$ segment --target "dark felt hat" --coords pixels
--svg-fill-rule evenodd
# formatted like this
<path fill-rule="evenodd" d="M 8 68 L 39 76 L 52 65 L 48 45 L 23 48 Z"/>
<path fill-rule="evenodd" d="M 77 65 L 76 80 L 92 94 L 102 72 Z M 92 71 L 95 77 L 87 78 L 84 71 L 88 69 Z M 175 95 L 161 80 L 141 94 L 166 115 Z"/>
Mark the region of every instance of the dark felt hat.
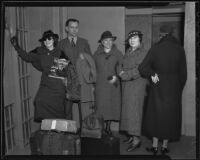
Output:
<path fill-rule="evenodd" d="M 162 25 L 160 28 L 160 33 L 172 33 L 173 31 L 173 27 L 169 25 Z"/>
<path fill-rule="evenodd" d="M 49 30 L 47 31 L 46 31 L 43 33 L 42 38 L 39 39 L 40 42 L 44 42 L 42 41 L 46 40 L 46 38 L 52 37 L 58 39 L 59 38 L 58 34 L 53 33 L 53 31 Z"/>
<path fill-rule="evenodd" d="M 103 32 L 100 38 L 101 39 L 97 41 L 100 43 L 103 39 L 109 38 L 113 38 L 111 39 L 115 40 L 118 38 L 115 36 L 114 37 L 110 31 L 106 31 L 104 32 Z"/>
<path fill-rule="evenodd" d="M 128 39 L 129 39 L 134 36 L 142 36 L 143 35 L 141 31 L 137 30 L 133 30 L 129 32 L 128 35 Z"/>

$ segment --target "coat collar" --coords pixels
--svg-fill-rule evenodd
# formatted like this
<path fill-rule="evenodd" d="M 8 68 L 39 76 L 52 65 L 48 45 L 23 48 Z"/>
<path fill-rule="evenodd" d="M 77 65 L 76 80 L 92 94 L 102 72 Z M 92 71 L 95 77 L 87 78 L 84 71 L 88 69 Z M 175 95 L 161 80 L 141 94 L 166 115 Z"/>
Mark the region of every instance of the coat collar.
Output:
<path fill-rule="evenodd" d="M 118 49 L 116 45 L 114 43 L 109 53 L 105 53 L 104 50 L 104 48 L 102 44 L 100 44 L 97 49 L 96 53 L 99 54 L 107 54 L 109 57 L 109 55 L 113 55 L 117 50 L 118 52 Z"/>
<path fill-rule="evenodd" d="M 134 51 L 133 52 L 131 47 L 129 48 L 128 49 L 125 54 L 126 57 L 133 56 L 137 55 L 137 57 L 140 53 L 141 55 L 141 50 L 145 49 L 144 48 L 144 46 L 142 43 L 141 46 Z"/>

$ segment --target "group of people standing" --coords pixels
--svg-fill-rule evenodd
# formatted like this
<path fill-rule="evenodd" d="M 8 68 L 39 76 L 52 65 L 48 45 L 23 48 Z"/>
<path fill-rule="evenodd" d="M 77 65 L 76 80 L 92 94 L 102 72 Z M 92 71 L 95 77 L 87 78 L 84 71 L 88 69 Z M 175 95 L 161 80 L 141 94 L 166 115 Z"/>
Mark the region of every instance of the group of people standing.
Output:
<path fill-rule="evenodd" d="M 145 132 L 145 135 L 153 140 L 152 146 L 146 150 L 157 154 L 159 140 L 163 141 L 161 149 L 161 153 L 166 154 L 169 150 L 167 144 L 169 140 L 176 140 L 180 138 L 181 134 L 181 101 L 182 91 L 187 79 L 185 51 L 172 35 L 173 28 L 169 26 L 162 26 L 160 29 L 160 41 L 154 45 L 152 47 L 146 55 L 142 41 L 143 35 L 139 30 L 132 30 L 128 35 L 126 52 L 123 55 L 114 42 L 118 38 L 109 31 L 103 32 L 99 40 L 99 46 L 93 55 L 87 40 L 78 36 L 79 22 L 77 19 L 67 19 L 65 26 L 67 37 L 59 41 L 59 36 L 50 30 L 43 33 L 42 39 L 39 39 L 41 46 L 27 53 L 19 45 L 16 37 L 11 38 L 11 42 L 21 58 L 27 62 L 30 62 L 37 69 L 42 72 L 40 86 L 34 101 L 35 108 L 34 121 L 41 123 L 41 119 L 54 118 L 61 118 L 72 119 L 72 111 L 73 101 L 66 98 L 66 94 L 65 85 L 61 79 L 53 78 L 49 76 L 54 60 L 64 54 L 70 62 L 71 66 L 75 67 L 79 76 L 79 80 L 81 84 L 81 102 L 91 101 L 93 96 L 91 91 L 95 87 L 94 96 L 95 104 L 97 111 L 103 115 L 105 122 L 105 133 L 112 135 L 111 122 L 116 121 L 120 122 L 120 130 L 127 132 L 128 138 L 123 142 L 129 144 L 127 151 L 132 151 L 141 146 L 142 124 Z M 65 69 L 56 71 L 57 74 L 67 78 L 69 65 Z M 146 112 L 143 113 L 144 98 L 147 94 L 147 101 Z M 146 87 L 149 81 L 150 91 L 146 94 Z"/>

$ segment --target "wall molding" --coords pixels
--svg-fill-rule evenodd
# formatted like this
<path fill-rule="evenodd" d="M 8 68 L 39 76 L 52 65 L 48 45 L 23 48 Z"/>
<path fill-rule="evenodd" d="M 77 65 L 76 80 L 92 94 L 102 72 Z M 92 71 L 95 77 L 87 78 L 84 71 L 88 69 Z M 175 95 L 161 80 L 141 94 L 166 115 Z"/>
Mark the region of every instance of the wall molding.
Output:
<path fill-rule="evenodd" d="M 150 14 L 162 14 L 171 13 L 169 14 L 176 13 L 181 13 L 185 12 L 185 8 L 184 7 L 180 7 L 178 8 L 158 8 L 160 9 L 156 8 L 158 9 L 154 8 L 149 8 L 133 9 L 126 9 L 125 11 L 125 15 L 135 15 Z"/>

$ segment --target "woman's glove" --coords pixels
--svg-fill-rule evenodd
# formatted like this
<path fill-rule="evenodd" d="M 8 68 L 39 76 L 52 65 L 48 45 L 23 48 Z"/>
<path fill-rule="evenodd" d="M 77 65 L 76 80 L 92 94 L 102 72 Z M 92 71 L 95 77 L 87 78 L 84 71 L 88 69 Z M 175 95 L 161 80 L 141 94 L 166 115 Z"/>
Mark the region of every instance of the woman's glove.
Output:
<path fill-rule="evenodd" d="M 151 78 L 154 84 L 155 83 L 156 84 L 159 80 L 158 74 L 156 72 L 154 76 L 151 76 Z"/>
<path fill-rule="evenodd" d="M 13 36 L 10 40 L 11 43 L 16 50 L 20 48 L 18 42 L 18 40 L 16 36 Z"/>

